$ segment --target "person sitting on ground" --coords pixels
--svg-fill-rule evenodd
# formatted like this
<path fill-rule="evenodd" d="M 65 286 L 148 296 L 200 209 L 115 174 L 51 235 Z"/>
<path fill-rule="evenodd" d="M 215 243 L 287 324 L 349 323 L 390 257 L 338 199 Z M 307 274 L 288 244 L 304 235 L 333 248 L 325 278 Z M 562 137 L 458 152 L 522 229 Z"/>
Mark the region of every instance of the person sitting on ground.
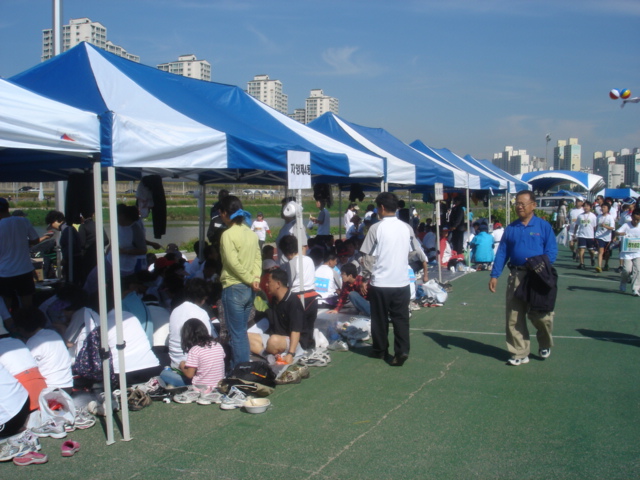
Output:
<path fill-rule="evenodd" d="M 0 439 L 8 438 L 24 430 L 26 423 L 29 418 L 30 408 L 30 399 L 27 391 L 10 372 L 0 365 Z"/>
<path fill-rule="evenodd" d="M 269 260 L 267 259 L 275 260 L 274 255 L 275 257 L 275 247 L 272 245 L 264 245 L 262 248 L 261 252 L 262 260 Z"/>
<path fill-rule="evenodd" d="M 268 286 L 269 277 L 270 273 L 275 269 L 279 268 L 278 264 L 272 259 L 265 259 L 262 263 L 263 272 L 261 276 L 260 283 L 260 290 L 265 293 L 269 302 L 271 301 L 271 297 L 268 291 L 267 284 Z"/>
<path fill-rule="evenodd" d="M 315 290 L 321 296 L 318 300 L 320 309 L 323 306 L 335 307 L 339 290 L 342 286 L 342 281 L 340 273 L 336 268 L 338 261 L 337 255 L 333 253 L 328 253 L 324 259 L 324 263 L 316 268 L 315 275 Z"/>
<path fill-rule="evenodd" d="M 212 336 L 214 332 L 209 314 L 203 308 L 207 300 L 208 290 L 206 282 L 201 279 L 192 279 L 187 281 L 184 289 L 185 301 L 177 307 L 171 313 L 169 323 L 169 353 L 171 360 L 171 368 L 178 369 L 181 362 L 186 360 L 186 355 L 182 349 L 181 330 L 186 321 L 193 318 L 200 320 Z M 175 371 L 164 370 L 161 375 L 165 382 L 175 386 L 183 386 L 189 384 L 188 379 Z"/>
<path fill-rule="evenodd" d="M 302 274 L 300 271 L 298 253 L 298 240 L 294 237 L 289 235 L 283 238 L 278 246 L 288 261 L 283 268 L 288 275 L 289 281 L 288 286 L 293 294 L 299 295 L 302 294 L 304 298 L 304 320 L 301 332 L 300 343 L 303 349 L 309 349 L 315 348 L 315 343 L 313 334 L 315 323 L 317 316 L 318 304 L 317 299 L 318 295 L 315 289 L 315 266 L 310 258 L 306 256 L 302 256 Z"/>
<path fill-rule="evenodd" d="M 352 240 L 354 243 L 354 247 L 360 245 L 364 239 L 364 226 L 361 221 L 361 219 L 358 215 L 354 215 L 351 219 L 351 225 L 349 229 L 346 233 L 347 240 Z"/>
<path fill-rule="evenodd" d="M 47 387 L 46 381 L 40 372 L 36 362 L 24 342 L 18 339 L 11 337 L 0 320 L 0 365 L 10 372 L 29 393 L 30 405 L 30 412 L 39 409 L 39 396 L 41 391 Z"/>
<path fill-rule="evenodd" d="M 26 344 L 49 388 L 61 388 L 70 393 L 73 381 L 71 368 L 72 364 L 69 352 L 61 336 L 53 330 L 44 328 L 47 321 L 43 312 L 34 307 L 23 307 L 14 313 L 14 319 L 18 328 L 18 333 L 26 339 Z"/>
<path fill-rule="evenodd" d="M 150 312 L 146 305 L 142 300 L 142 295 L 147 289 L 139 278 L 137 273 L 126 277 L 122 278 L 121 283 L 122 295 L 122 307 L 123 311 L 129 312 L 137 318 L 144 330 L 151 345 L 153 345 L 154 324 L 152 320 Z"/>
<path fill-rule="evenodd" d="M 212 391 L 225 376 L 225 353 L 223 348 L 210 334 L 207 329 L 199 319 L 194 318 L 186 321 L 181 330 L 181 345 L 183 352 L 187 355 L 186 359 L 180 362 L 179 369 L 185 377 L 191 380 L 192 385 L 196 386 L 202 390 Z"/>
<path fill-rule="evenodd" d="M 437 255 L 437 248 L 436 246 L 437 242 L 437 238 L 435 232 L 435 227 L 429 227 L 425 226 L 426 231 L 424 236 L 422 242 L 423 249 L 427 257 L 429 263 L 436 261 Z"/>
<path fill-rule="evenodd" d="M 470 245 L 471 249 L 472 261 L 476 263 L 477 270 L 484 270 L 492 263 L 494 258 L 493 247 L 494 240 L 492 235 L 488 233 L 488 226 L 483 223 L 479 225 L 479 230 L 477 235 L 475 235 Z"/>
<path fill-rule="evenodd" d="M 298 354 L 302 354 L 302 348 L 299 344 L 303 327 L 305 313 L 302 304 L 297 296 L 287 287 L 288 279 L 286 272 L 281 269 L 276 269 L 270 272 L 268 284 L 268 290 L 273 299 L 267 312 L 267 318 L 262 320 L 248 331 L 251 353 L 260 355 L 264 353 L 274 355 L 281 355 L 284 361 L 290 365 Z"/>
<path fill-rule="evenodd" d="M 453 250 L 451 245 L 447 238 L 447 230 L 445 226 L 445 228 L 441 227 L 440 250 L 439 254 L 441 266 L 449 268 L 455 268 L 457 264 L 465 260 L 463 254 L 459 254 L 454 250 Z"/>
<path fill-rule="evenodd" d="M 362 275 L 358 275 L 356 267 L 352 263 L 348 263 L 342 266 L 341 271 L 342 285 L 335 308 L 326 313 L 335 314 L 340 312 L 345 303 L 349 300 L 356 310 L 360 313 L 369 317 L 371 316 L 371 308 L 368 299 L 367 291 L 362 289 L 363 281 Z"/>

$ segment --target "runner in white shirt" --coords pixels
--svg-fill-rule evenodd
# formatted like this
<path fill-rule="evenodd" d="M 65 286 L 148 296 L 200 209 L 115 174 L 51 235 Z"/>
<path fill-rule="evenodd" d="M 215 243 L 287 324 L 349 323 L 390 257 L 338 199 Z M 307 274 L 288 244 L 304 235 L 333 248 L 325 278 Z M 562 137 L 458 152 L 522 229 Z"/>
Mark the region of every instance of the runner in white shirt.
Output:
<path fill-rule="evenodd" d="M 569 214 L 569 218 L 570 248 L 573 253 L 573 259 L 577 261 L 577 253 L 576 249 L 577 245 L 577 242 L 575 234 L 575 228 L 578 216 L 583 212 L 583 200 L 579 199 L 576 199 L 575 204 L 575 208 L 572 209 Z"/>
<path fill-rule="evenodd" d="M 620 257 L 624 264 L 621 274 L 620 291 L 625 292 L 627 287 L 627 283 L 631 280 L 632 288 L 632 294 L 635 296 L 640 296 L 640 207 L 633 210 L 631 221 L 623 225 L 617 230 L 617 234 L 622 240 Z M 624 242 L 626 236 L 627 242 Z"/>
<path fill-rule="evenodd" d="M 595 233 L 595 238 L 597 243 L 598 253 L 598 264 L 595 270 L 598 273 L 603 271 L 602 265 L 605 254 L 608 250 L 612 237 L 612 232 L 615 231 L 615 218 L 609 213 L 610 209 L 610 205 L 607 203 L 603 203 L 601 207 L 602 214 L 597 217 L 597 229 Z M 605 263 L 605 270 L 608 270 L 608 256 Z"/>
<path fill-rule="evenodd" d="M 583 212 L 578 216 L 574 230 L 578 244 L 579 264 L 578 269 L 585 269 L 584 260 L 584 255 L 585 249 L 587 249 L 591 258 L 591 265 L 595 266 L 595 251 L 596 247 L 595 236 L 595 230 L 597 226 L 597 216 L 591 212 L 591 203 L 587 201 L 583 206 Z"/>

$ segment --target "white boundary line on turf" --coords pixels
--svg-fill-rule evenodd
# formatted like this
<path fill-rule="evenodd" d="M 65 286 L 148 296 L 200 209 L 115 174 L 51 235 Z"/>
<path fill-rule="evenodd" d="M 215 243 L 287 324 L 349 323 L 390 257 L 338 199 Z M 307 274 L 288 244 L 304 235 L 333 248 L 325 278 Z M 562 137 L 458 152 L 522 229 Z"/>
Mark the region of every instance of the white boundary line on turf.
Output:
<path fill-rule="evenodd" d="M 410 330 L 417 331 L 427 332 L 444 333 L 457 333 L 462 334 L 483 335 L 504 336 L 506 333 L 485 332 L 463 331 L 452 330 L 430 329 L 410 328 Z M 586 340 L 602 340 L 617 341 L 636 342 L 640 341 L 640 337 L 636 339 L 623 338 L 617 337 L 599 337 L 577 336 L 567 336 L 553 335 L 553 338 L 569 339 Z"/>

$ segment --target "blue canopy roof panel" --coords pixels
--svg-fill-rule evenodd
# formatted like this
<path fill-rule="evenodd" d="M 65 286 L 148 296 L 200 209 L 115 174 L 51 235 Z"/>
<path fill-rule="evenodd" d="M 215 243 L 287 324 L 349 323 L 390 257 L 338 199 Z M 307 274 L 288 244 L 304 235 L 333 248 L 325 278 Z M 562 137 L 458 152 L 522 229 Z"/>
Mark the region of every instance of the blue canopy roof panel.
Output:
<path fill-rule="evenodd" d="M 101 158 L 104 165 L 135 168 L 186 169 L 200 169 L 201 176 L 213 178 L 216 170 L 228 172 L 220 179 L 229 180 L 257 171 L 269 172 L 271 182 L 275 178 L 286 178 L 287 151 L 310 152 L 312 174 L 326 181 L 351 182 L 355 178 L 380 179 L 383 174 L 382 158 L 349 147 L 318 133 L 257 101 L 238 87 L 196 80 L 165 72 L 127 60 L 84 43 L 12 78 L 14 82 L 55 100 L 95 113 L 101 117 Z"/>

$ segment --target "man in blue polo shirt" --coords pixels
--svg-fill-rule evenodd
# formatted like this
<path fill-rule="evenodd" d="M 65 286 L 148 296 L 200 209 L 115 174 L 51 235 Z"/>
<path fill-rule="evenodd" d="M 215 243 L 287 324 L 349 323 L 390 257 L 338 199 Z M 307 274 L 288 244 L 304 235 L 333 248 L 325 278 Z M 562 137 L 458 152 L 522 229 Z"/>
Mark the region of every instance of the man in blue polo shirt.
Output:
<path fill-rule="evenodd" d="M 519 218 L 508 226 L 502 238 L 496 254 L 489 284 L 489 290 L 495 294 L 499 277 L 505 265 L 509 266 L 511 272 L 508 280 L 506 296 L 506 337 L 508 349 L 512 356 L 506 365 L 518 366 L 529 362 L 530 344 L 526 318 L 528 317 L 537 330 L 540 357 L 544 359 L 549 357 L 553 346 L 552 333 L 554 312 L 530 311 L 527 303 L 515 297 L 514 293 L 527 273 L 526 259 L 538 255 L 546 255 L 552 264 L 557 256 L 557 242 L 552 228 L 549 223 L 535 215 L 536 202 L 535 195 L 530 191 L 522 191 L 516 197 L 516 212 Z"/>

